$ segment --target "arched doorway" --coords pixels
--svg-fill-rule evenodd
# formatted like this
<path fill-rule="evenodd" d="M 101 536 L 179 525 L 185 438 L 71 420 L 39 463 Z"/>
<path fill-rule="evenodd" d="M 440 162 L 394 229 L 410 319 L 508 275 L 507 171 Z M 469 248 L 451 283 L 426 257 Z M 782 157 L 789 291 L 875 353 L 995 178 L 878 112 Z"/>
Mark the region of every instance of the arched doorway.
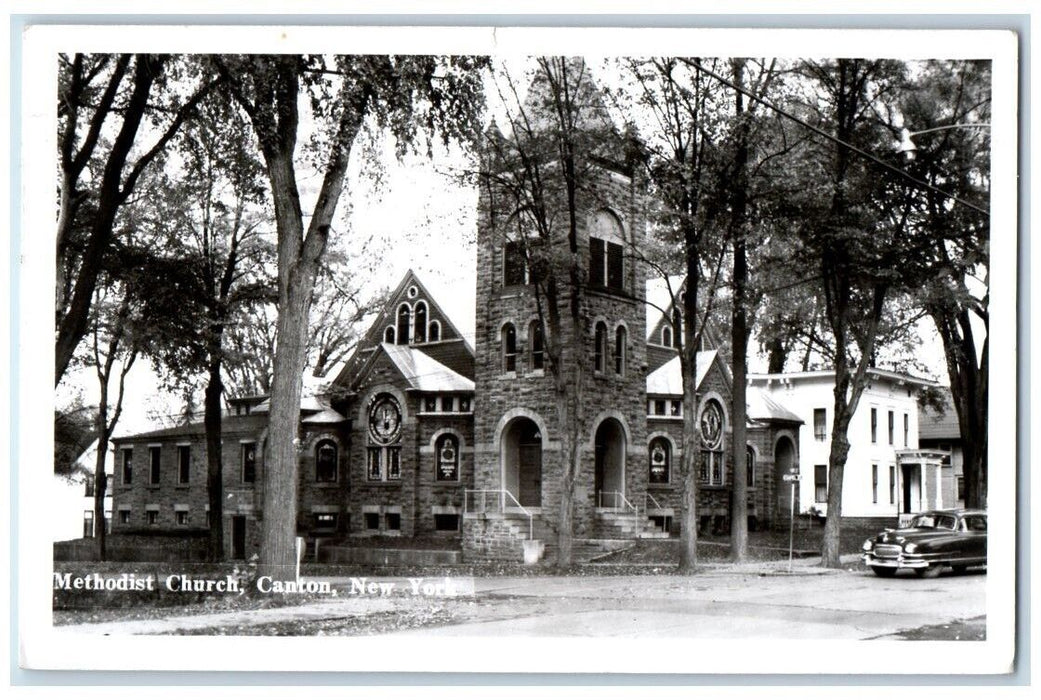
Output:
<path fill-rule="evenodd" d="M 784 475 L 798 469 L 794 444 L 790 438 L 783 436 L 776 441 L 774 456 L 775 473 L 777 500 L 777 522 L 786 522 L 791 518 L 793 498 L 794 496 L 795 514 L 799 514 L 800 482 L 788 482 L 783 479 Z"/>
<path fill-rule="evenodd" d="M 541 507 L 542 475 L 542 436 L 536 423 L 528 418 L 520 417 L 511 421 L 504 430 L 502 441 L 502 459 L 505 488 L 524 506 Z"/>
<path fill-rule="evenodd" d="M 624 430 L 618 420 L 608 417 L 599 425 L 595 434 L 595 456 L 594 485 L 595 503 L 597 507 L 621 507 L 625 489 L 625 464 L 626 442 Z"/>

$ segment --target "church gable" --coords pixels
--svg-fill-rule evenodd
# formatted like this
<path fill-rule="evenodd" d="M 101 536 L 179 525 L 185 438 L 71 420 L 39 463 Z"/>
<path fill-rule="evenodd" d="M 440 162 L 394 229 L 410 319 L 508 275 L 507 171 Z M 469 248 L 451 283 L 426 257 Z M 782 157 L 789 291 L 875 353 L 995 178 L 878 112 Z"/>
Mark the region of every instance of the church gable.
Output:
<path fill-rule="evenodd" d="M 357 386 L 359 376 L 381 344 L 407 347 L 422 348 L 430 357 L 451 370 L 467 377 L 473 377 L 473 350 L 415 273 L 410 269 L 389 297 L 384 307 L 366 333 L 358 348 L 334 382 L 338 386 Z"/>

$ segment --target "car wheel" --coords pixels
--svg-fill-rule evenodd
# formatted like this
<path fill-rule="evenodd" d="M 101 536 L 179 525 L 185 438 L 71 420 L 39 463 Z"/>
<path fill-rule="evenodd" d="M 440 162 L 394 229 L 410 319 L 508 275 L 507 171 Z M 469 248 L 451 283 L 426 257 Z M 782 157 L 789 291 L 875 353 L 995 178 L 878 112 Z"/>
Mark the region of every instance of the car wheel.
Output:
<path fill-rule="evenodd" d="M 878 577 L 887 578 L 894 577 L 896 573 L 896 569 L 894 568 L 878 566 L 871 566 L 872 570 Z"/>
<path fill-rule="evenodd" d="M 927 567 L 916 569 L 915 572 L 918 577 L 930 579 L 938 577 L 941 571 L 941 565 L 937 564 L 932 564 Z"/>

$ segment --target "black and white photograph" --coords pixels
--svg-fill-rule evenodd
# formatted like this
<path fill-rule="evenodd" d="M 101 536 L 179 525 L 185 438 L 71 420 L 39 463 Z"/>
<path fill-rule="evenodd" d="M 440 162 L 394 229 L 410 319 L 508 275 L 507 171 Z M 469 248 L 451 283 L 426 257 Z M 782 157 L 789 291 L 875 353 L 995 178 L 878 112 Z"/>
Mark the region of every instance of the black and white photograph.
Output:
<path fill-rule="evenodd" d="M 1016 654 L 1016 36 L 993 31 L 605 30 L 376 27 L 53 27 L 34 27 L 24 38 L 20 295 L 22 428 L 18 499 L 22 665 L 42 669 L 931 674 L 1008 674 Z"/>

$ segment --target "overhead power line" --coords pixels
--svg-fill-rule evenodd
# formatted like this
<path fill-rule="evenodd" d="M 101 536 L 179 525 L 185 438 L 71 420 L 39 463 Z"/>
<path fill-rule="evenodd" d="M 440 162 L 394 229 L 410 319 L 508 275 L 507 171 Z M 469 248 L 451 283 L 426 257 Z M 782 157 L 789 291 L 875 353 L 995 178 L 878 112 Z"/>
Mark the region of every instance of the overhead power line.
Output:
<path fill-rule="evenodd" d="M 927 189 L 948 198 L 957 203 L 977 211 L 989 217 L 989 210 L 947 192 L 929 183 L 919 179 L 907 172 L 879 158 L 873 154 L 841 139 L 805 121 L 785 110 L 772 104 L 759 96 L 701 65 L 696 60 L 686 60 L 689 65 L 756 102 L 813 132 L 831 141 L 842 145 L 887 170 L 892 172 L 922 188 Z"/>

